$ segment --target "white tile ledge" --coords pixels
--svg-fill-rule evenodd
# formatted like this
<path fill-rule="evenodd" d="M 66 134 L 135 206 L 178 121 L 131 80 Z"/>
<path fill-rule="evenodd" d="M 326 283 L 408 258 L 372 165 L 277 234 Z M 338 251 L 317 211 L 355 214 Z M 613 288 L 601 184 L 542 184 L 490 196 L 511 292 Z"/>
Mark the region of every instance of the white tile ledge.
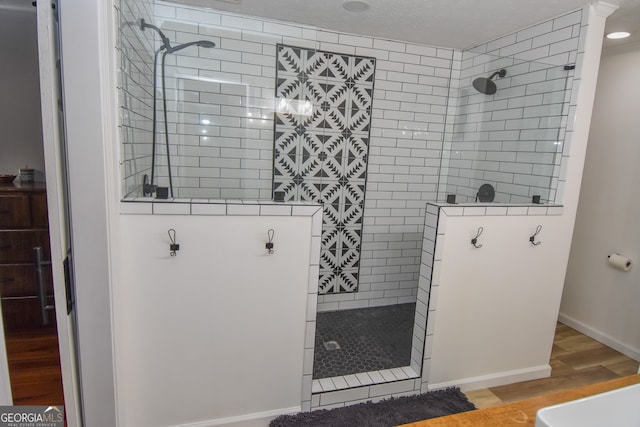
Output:
<path fill-rule="evenodd" d="M 420 376 L 414 369 L 409 366 L 384 370 L 366 372 L 341 376 L 318 379 L 312 380 L 312 393 L 314 394 L 342 390 L 351 388 L 371 386 L 377 384 L 381 384 L 419 378 Z"/>
<path fill-rule="evenodd" d="M 234 215 L 257 216 L 312 216 L 322 208 L 320 204 L 309 202 L 277 202 L 266 200 L 234 200 L 190 198 L 161 200 L 144 197 L 123 199 L 120 204 L 120 214 L 135 214 L 150 215 L 154 214 L 171 215 Z"/>
<path fill-rule="evenodd" d="M 535 207 L 562 207 L 562 204 L 546 204 L 524 203 L 478 203 L 458 203 L 452 204 L 444 202 L 427 202 L 427 204 L 436 206 L 441 207 L 461 207 L 465 208 L 474 207 Z"/>
<path fill-rule="evenodd" d="M 459 204 L 437 203 L 427 203 L 427 210 L 432 206 L 441 209 L 443 213 L 449 216 L 544 216 L 562 215 L 564 209 L 563 205 L 557 204 L 534 204 L 530 203 L 526 204 L 494 203 L 463 203 Z"/>

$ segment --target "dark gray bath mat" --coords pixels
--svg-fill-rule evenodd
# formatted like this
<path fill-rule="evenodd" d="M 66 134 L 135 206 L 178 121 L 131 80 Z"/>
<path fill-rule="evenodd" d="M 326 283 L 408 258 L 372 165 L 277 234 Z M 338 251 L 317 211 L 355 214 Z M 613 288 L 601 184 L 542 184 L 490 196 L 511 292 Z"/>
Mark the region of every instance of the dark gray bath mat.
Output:
<path fill-rule="evenodd" d="M 472 410 L 476 408 L 457 387 L 444 390 L 440 390 L 414 396 L 392 398 L 375 403 L 369 402 L 356 405 L 333 409 L 299 413 L 294 415 L 282 415 L 270 422 L 270 427 L 390 427 L 418 421 Z"/>

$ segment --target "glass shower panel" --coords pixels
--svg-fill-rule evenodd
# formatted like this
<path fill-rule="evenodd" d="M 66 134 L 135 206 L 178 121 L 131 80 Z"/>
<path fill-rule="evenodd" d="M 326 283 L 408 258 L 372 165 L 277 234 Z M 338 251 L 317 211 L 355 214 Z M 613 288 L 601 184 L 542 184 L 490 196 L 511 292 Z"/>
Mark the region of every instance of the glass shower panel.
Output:
<path fill-rule="evenodd" d="M 541 203 L 554 203 L 568 114 L 567 83 L 572 70 L 561 66 L 468 52 L 464 52 L 458 64 L 459 76 L 451 86 L 438 195 L 438 201 L 446 201 L 448 195 L 454 194 L 458 203 L 488 201 L 479 187 L 489 184 L 494 191 L 494 203 L 531 203 L 533 197 L 538 195 Z"/>
<path fill-rule="evenodd" d="M 144 182 L 151 182 L 160 187 L 168 187 L 175 198 L 271 200 L 273 195 L 274 129 L 276 70 L 275 47 L 288 33 L 285 27 L 272 29 L 268 32 L 246 27 L 232 20 L 221 25 L 219 14 L 212 10 L 204 10 L 181 17 L 150 6 L 140 10 L 131 8 L 129 4 L 138 5 L 138 1 L 122 1 L 118 45 L 120 60 L 121 135 L 123 143 L 121 152 L 122 194 L 125 199 L 143 196 Z M 304 44 L 315 46 L 315 40 L 305 39 Z M 148 24 L 143 30 L 141 18 Z M 156 100 L 154 123 L 154 95 Z"/>
<path fill-rule="evenodd" d="M 271 130 L 273 109 L 251 105 L 252 94 L 257 89 L 237 79 L 222 79 L 204 76 L 187 69 L 170 70 L 173 87 L 167 90 L 169 115 L 168 119 L 172 153 L 170 158 L 177 160 L 172 165 L 175 196 L 182 198 L 240 199 L 271 199 L 272 141 L 261 138 L 261 130 Z M 166 173 L 158 177 L 161 184 L 166 177 Z"/>

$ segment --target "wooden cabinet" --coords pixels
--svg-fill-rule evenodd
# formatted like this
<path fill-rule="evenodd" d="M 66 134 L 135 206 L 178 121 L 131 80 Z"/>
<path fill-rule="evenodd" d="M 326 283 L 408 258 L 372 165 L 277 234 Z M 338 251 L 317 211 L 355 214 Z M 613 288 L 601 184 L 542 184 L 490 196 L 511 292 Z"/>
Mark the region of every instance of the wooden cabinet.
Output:
<path fill-rule="evenodd" d="M 55 325 L 55 316 L 52 310 L 47 310 L 43 320 L 34 248 L 38 247 L 42 248 L 42 260 L 45 261 L 41 266 L 46 301 L 45 305 L 53 305 L 53 291 L 50 261 L 50 251 L 47 216 L 46 194 L 44 184 L 36 184 L 0 185 L 0 293 L 5 332 L 10 333 L 45 326 L 44 324 Z"/>

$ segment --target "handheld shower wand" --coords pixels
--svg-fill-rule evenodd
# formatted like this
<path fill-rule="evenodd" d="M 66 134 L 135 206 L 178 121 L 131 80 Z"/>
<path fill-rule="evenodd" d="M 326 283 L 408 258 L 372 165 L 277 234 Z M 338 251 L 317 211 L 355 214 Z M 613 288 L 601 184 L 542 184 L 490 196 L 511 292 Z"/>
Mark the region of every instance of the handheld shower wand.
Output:
<path fill-rule="evenodd" d="M 176 46 L 172 46 L 169 39 L 157 26 L 147 23 L 144 19 L 140 19 L 140 29 L 143 31 L 148 28 L 154 30 L 161 37 L 162 44 L 155 52 L 154 57 L 153 76 L 153 112 L 152 151 L 151 173 L 150 180 L 143 183 L 143 196 L 152 195 L 156 188 L 154 184 L 156 148 L 157 134 L 156 130 L 157 124 L 157 114 L 156 110 L 157 98 L 157 63 L 159 54 L 163 52 L 161 67 L 162 89 L 164 120 L 167 163 L 170 193 L 172 198 L 174 197 L 172 179 L 169 148 L 169 142 L 167 118 L 167 109 L 165 92 L 166 88 L 165 79 L 165 59 L 167 54 L 176 52 L 188 47 L 195 45 L 199 47 L 210 48 L 215 47 L 215 43 L 205 40 L 194 41 L 181 44 Z"/>

